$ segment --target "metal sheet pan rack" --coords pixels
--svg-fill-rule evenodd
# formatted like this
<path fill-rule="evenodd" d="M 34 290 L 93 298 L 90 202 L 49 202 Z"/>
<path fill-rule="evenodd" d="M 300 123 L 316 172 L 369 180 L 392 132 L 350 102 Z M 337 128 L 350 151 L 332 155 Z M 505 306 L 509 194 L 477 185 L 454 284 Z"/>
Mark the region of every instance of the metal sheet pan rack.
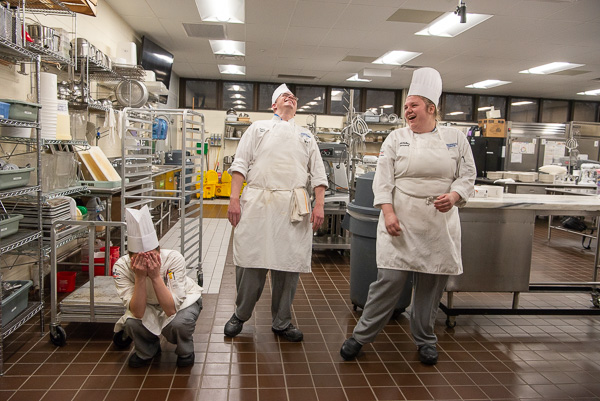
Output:
<path fill-rule="evenodd" d="M 122 160 L 120 172 L 121 177 L 127 177 L 130 181 L 122 180 L 121 193 L 121 216 L 125 216 L 125 207 L 141 207 L 147 204 L 151 209 L 154 202 L 176 203 L 179 209 L 180 239 L 180 253 L 185 257 L 188 275 L 202 283 L 202 221 L 204 165 L 204 115 L 196 111 L 184 109 L 142 109 L 124 108 L 122 116 Z M 165 166 L 152 164 L 160 159 L 156 151 L 156 139 L 152 139 L 153 123 L 159 117 L 166 119 L 176 129 L 170 129 L 169 146 L 179 148 L 172 153 L 180 153 L 181 158 Z M 159 189 L 154 186 L 153 175 L 162 168 L 172 169 L 174 167 L 180 167 L 178 183 L 173 189 Z M 124 249 L 124 236 L 121 240 L 122 249 Z"/>
<path fill-rule="evenodd" d="M 61 346 L 65 344 L 67 338 L 66 331 L 61 327 L 61 322 L 99 322 L 114 323 L 122 316 L 125 311 L 124 307 L 118 296 L 112 276 L 108 272 L 108 266 L 105 265 L 105 276 L 95 277 L 94 256 L 94 244 L 97 227 L 105 227 L 109 229 L 116 227 L 122 230 L 127 226 L 122 222 L 61 220 L 53 223 L 51 229 L 50 257 L 51 275 L 51 292 L 50 297 L 51 307 L 50 340 L 54 345 Z M 58 304 L 57 282 L 58 258 L 57 251 L 60 241 L 57 230 L 67 229 L 61 232 L 61 237 L 76 236 L 84 229 L 87 237 L 88 255 L 88 269 L 89 281 L 77 290 L 70 294 Z M 126 236 L 122 232 L 120 237 Z"/>

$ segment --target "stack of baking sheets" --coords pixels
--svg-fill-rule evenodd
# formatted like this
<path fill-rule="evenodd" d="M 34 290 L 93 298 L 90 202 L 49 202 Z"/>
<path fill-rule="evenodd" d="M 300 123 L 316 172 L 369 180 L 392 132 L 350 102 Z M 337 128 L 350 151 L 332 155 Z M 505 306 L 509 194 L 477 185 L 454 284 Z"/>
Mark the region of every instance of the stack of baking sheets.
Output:
<path fill-rule="evenodd" d="M 52 223 L 58 220 L 70 220 L 70 211 L 69 200 L 65 198 L 53 198 L 42 205 L 42 227 L 44 240 L 50 241 L 51 229 Z M 35 230 L 38 228 L 38 209 L 36 201 L 7 199 L 3 202 L 7 210 L 16 210 L 25 217 L 20 221 L 20 227 Z M 63 226 L 61 230 L 66 230 L 68 227 Z M 61 238 L 60 233 L 56 238 Z M 60 226 L 58 232 L 61 232 Z"/>
<path fill-rule="evenodd" d="M 125 312 L 125 308 L 118 295 L 113 276 L 96 276 L 94 279 L 94 307 L 95 317 L 90 316 L 90 281 L 85 284 L 66 297 L 59 303 L 62 321 L 101 321 L 108 322 L 112 321 L 116 322 Z"/>

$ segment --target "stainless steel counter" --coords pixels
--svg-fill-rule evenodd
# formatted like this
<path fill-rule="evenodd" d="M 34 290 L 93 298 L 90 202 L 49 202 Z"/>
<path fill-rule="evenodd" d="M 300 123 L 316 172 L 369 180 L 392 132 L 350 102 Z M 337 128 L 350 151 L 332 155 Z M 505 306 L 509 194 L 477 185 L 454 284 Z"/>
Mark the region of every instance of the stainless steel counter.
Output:
<path fill-rule="evenodd" d="M 503 198 L 470 198 L 466 206 L 460 210 L 462 238 L 463 275 L 450 277 L 446 289 L 448 293 L 448 305 L 440 305 L 449 318 L 448 325 L 453 326 L 453 316 L 470 313 L 463 309 L 458 311 L 452 308 L 452 292 L 457 291 L 482 292 L 514 292 L 513 308 L 517 309 L 519 292 L 530 291 L 536 283 L 530 283 L 530 274 L 534 227 L 536 216 L 555 215 L 600 216 L 600 199 L 595 196 L 565 195 L 538 195 L 504 194 Z M 593 276 L 589 283 L 581 283 L 596 288 L 598 271 L 598 248 L 596 239 L 596 251 Z M 506 310 L 475 310 L 479 313 L 506 313 Z M 558 287 L 561 283 L 550 283 Z"/>

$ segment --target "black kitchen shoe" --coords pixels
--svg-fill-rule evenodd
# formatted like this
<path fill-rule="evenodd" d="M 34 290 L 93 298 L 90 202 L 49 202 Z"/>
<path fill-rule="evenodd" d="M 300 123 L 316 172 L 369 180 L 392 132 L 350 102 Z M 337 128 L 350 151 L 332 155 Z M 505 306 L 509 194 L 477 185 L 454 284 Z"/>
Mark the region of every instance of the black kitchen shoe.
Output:
<path fill-rule="evenodd" d="M 144 359 L 138 356 L 136 352 L 134 351 L 132 355 L 130 357 L 128 361 L 128 363 L 129 367 L 133 368 L 137 368 L 147 366 L 150 364 L 153 358 Z M 155 357 L 161 354 L 161 349 L 159 348 L 155 354 L 154 357 Z"/>
<path fill-rule="evenodd" d="M 186 356 L 178 356 L 177 359 L 176 364 L 177 366 L 182 368 L 184 367 L 188 367 L 193 365 L 195 360 L 195 355 L 193 352 Z"/>
<path fill-rule="evenodd" d="M 234 337 L 238 335 L 242 330 L 244 321 L 240 320 L 234 313 L 227 323 L 226 324 L 224 328 L 224 334 L 229 337 Z"/>
<path fill-rule="evenodd" d="M 438 360 L 438 353 L 435 346 L 426 344 L 419 347 L 418 351 L 419 353 L 419 358 L 422 363 L 428 365 L 435 365 Z"/>
<path fill-rule="evenodd" d="M 303 337 L 303 333 L 292 324 L 290 322 L 290 324 L 287 328 L 282 330 L 278 330 L 272 327 L 272 331 L 276 334 L 282 336 L 286 339 L 291 342 L 298 342 L 302 341 Z"/>
<path fill-rule="evenodd" d="M 343 344 L 340 350 L 340 354 L 344 360 L 348 361 L 353 360 L 357 356 L 363 346 L 356 340 L 352 337 L 349 337 Z"/>

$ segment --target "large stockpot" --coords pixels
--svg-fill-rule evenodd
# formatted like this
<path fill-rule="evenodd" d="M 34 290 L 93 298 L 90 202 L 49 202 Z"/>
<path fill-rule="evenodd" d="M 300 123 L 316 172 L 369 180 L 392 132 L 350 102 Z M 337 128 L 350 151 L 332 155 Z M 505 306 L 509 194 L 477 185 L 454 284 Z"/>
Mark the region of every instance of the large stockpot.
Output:
<path fill-rule="evenodd" d="M 78 58 L 85 58 L 89 56 L 90 54 L 89 42 L 84 38 L 79 37 L 71 41 L 73 47 L 75 51 Z"/>
<path fill-rule="evenodd" d="M 56 34 L 55 29 L 38 24 L 27 25 L 27 30 L 32 39 L 43 47 L 53 51 L 58 51 L 58 43 L 55 43 L 55 36 Z"/>

